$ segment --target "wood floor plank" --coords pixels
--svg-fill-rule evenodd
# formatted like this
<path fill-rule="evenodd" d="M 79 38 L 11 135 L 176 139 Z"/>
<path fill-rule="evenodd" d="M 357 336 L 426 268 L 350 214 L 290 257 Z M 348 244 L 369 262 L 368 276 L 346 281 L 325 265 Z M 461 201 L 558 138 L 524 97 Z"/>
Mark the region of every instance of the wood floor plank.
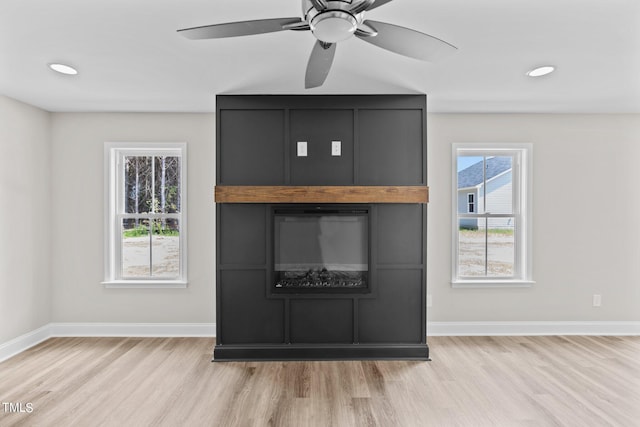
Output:
<path fill-rule="evenodd" d="M 459 427 L 506 426 L 607 426 L 638 427 L 640 418 L 640 337 L 567 336 L 563 337 L 434 337 L 429 339 L 432 362 L 400 361 L 227 362 L 210 363 L 214 340 L 205 338 L 53 338 L 0 364 L 0 402 L 33 404 L 32 413 L 9 413 L 0 405 L 0 426 L 296 426 L 455 426 Z"/>

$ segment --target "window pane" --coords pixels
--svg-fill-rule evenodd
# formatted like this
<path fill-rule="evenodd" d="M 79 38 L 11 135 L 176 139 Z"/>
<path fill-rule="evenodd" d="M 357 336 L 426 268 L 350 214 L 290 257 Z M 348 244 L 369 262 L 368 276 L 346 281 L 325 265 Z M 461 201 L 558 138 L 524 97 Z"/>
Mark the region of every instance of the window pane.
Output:
<path fill-rule="evenodd" d="M 486 158 L 486 186 L 481 193 L 485 196 L 485 211 L 494 214 L 511 214 L 513 207 L 512 180 L 512 157 L 508 156 L 497 156 Z"/>
<path fill-rule="evenodd" d="M 514 217 L 507 218 L 488 218 L 489 227 L 487 235 L 487 276 L 494 277 L 512 277 L 514 274 L 515 252 L 514 235 Z"/>
<path fill-rule="evenodd" d="M 482 218 L 472 218 L 459 219 L 458 269 L 458 275 L 469 277 L 484 277 L 486 269 L 486 238 L 485 229 L 486 219 Z"/>
<path fill-rule="evenodd" d="M 179 277 L 180 269 L 180 248 L 179 235 L 180 231 L 178 219 L 157 219 L 153 221 L 152 250 L 152 273 L 154 277 L 169 278 L 175 278 Z"/>
<path fill-rule="evenodd" d="M 148 156 L 126 156 L 124 159 L 124 183 L 125 187 L 124 202 L 125 203 L 124 210 L 125 213 L 142 213 L 149 212 L 152 205 L 152 194 L 153 190 L 152 175 L 152 157 Z"/>
<path fill-rule="evenodd" d="M 174 156 L 158 156 L 154 158 L 155 166 L 155 197 L 157 198 L 156 205 L 156 212 L 161 213 L 176 213 L 180 212 L 180 157 Z"/>
<path fill-rule="evenodd" d="M 458 189 L 474 187 L 482 183 L 483 179 L 482 166 L 483 160 L 483 156 L 457 156 Z"/>
<path fill-rule="evenodd" d="M 121 249 L 122 263 L 122 278 L 148 278 L 150 275 L 150 259 L 151 255 L 150 248 L 150 239 L 148 227 L 149 223 L 148 219 L 122 219 L 122 245 Z"/>
<path fill-rule="evenodd" d="M 459 265 L 458 274 L 462 277 L 489 277 L 504 278 L 513 276 L 515 260 L 514 221 L 513 217 L 507 218 L 489 218 L 459 219 L 459 248 L 458 259 Z"/>

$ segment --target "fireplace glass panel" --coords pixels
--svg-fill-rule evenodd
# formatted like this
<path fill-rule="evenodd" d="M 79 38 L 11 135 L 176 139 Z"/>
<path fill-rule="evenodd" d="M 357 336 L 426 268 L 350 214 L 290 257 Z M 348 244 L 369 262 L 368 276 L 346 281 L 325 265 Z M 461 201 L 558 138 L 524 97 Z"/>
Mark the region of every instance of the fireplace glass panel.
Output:
<path fill-rule="evenodd" d="M 276 210 L 274 217 L 274 285 L 277 291 L 362 291 L 368 289 L 369 251 L 369 221 L 367 209 L 300 209 L 298 210 Z"/>

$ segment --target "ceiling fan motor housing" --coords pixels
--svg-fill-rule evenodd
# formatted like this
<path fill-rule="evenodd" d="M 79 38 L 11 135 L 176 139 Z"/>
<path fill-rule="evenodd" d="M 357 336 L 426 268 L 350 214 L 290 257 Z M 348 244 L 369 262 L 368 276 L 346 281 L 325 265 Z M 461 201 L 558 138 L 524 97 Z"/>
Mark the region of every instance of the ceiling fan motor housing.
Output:
<path fill-rule="evenodd" d="M 353 1 L 340 0 L 326 1 L 327 7 L 321 10 L 315 8 L 310 0 L 302 0 L 302 5 L 304 18 L 308 23 L 314 36 L 321 41 L 328 43 L 334 43 L 345 40 L 351 37 L 363 20 L 363 12 L 353 14 L 351 10 L 367 0 L 351 0 Z"/>

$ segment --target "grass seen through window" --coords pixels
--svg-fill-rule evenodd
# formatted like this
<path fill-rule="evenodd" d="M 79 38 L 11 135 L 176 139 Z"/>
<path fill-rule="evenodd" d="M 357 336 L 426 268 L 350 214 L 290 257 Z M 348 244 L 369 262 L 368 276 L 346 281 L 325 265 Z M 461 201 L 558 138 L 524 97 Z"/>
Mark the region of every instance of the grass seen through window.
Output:
<path fill-rule="evenodd" d="M 146 225 L 139 225 L 138 227 L 123 231 L 123 238 L 131 238 L 144 236 L 148 236 L 149 230 Z M 170 236 L 179 236 L 179 230 L 173 229 L 169 227 L 163 227 L 160 225 L 154 224 L 153 229 L 153 234 L 157 235 Z"/>

